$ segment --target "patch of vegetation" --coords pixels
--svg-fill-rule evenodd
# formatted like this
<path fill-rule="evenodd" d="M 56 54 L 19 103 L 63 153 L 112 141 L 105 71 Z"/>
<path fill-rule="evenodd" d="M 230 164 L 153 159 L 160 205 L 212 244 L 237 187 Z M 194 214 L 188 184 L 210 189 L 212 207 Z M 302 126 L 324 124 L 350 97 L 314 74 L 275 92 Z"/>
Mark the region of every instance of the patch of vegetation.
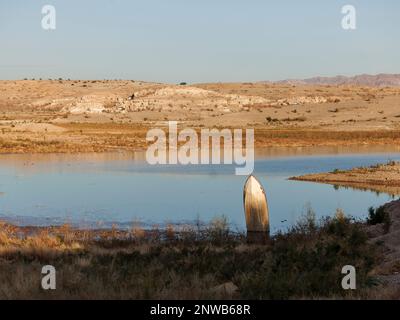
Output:
<path fill-rule="evenodd" d="M 307 118 L 303 116 L 300 117 L 292 118 L 287 117 L 289 118 L 285 118 L 281 120 L 283 121 L 290 122 L 303 122 L 307 120 Z"/>
<path fill-rule="evenodd" d="M 279 119 L 270 117 L 271 116 L 269 116 L 265 118 L 267 122 L 279 122 Z"/>
<path fill-rule="evenodd" d="M 396 161 L 392 160 L 388 160 L 386 164 L 388 166 L 395 166 L 399 163 Z"/>
<path fill-rule="evenodd" d="M 372 283 L 369 274 L 375 264 L 378 255 L 375 247 L 367 243 L 367 236 L 357 223 L 352 222 L 350 218 L 339 215 L 334 218 L 323 219 L 320 223 L 316 223 L 313 217 L 300 222 L 285 234 L 281 234 L 273 238 L 271 245 L 271 249 L 263 253 L 258 260 L 259 266 L 254 266 L 254 271 L 246 276 L 246 281 L 242 282 L 242 295 L 247 298 L 256 299 L 285 299 L 290 298 L 344 296 L 346 292 L 341 288 L 340 278 L 341 268 L 348 263 L 357 268 L 357 284 L 359 289 L 370 287 Z"/>
<path fill-rule="evenodd" d="M 384 231 L 387 233 L 389 230 L 392 223 L 389 213 L 386 211 L 384 206 L 381 206 L 377 208 L 370 207 L 368 210 L 368 215 L 367 222 L 369 225 L 384 224 Z"/>
<path fill-rule="evenodd" d="M 243 234 L 230 231 L 226 217 L 214 219 L 208 227 L 199 225 L 176 230 L 171 225 L 164 230 L 144 230 L 137 226 L 125 232 L 117 229 L 94 231 L 87 230 L 79 231 L 66 226 L 55 228 L 22 231 L 15 227 L 0 223 L 0 248 L 4 253 L 0 262 L 0 280 L 2 284 L 0 298 L 24 298 L 135 299 L 202 299 L 225 298 L 258 299 L 286 299 L 304 297 L 321 297 L 342 296 L 350 294 L 341 288 L 342 266 L 350 264 L 357 268 L 357 294 L 362 294 L 363 290 L 371 286 L 370 272 L 377 260 L 377 251 L 375 245 L 368 242 L 366 234 L 358 224 L 341 214 L 317 221 L 311 211 L 287 232 L 274 235 L 266 245 L 248 245 Z M 40 291 L 40 266 L 47 264 L 56 265 L 58 278 L 57 290 L 53 292 Z M 217 287 L 228 282 L 238 287 L 235 293 L 218 292 Z"/>

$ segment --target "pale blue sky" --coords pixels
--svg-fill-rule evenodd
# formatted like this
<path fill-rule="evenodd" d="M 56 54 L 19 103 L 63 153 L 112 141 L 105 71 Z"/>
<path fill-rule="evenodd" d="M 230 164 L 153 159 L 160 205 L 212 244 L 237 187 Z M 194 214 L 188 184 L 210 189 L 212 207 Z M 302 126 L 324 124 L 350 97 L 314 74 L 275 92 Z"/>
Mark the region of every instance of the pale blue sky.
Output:
<path fill-rule="evenodd" d="M 0 0 L 0 79 L 42 78 L 119 79 L 130 79 L 165 82 L 198 82 L 275 80 L 289 78 L 304 78 L 318 75 L 327 76 L 340 74 L 349 75 L 364 73 L 400 73 L 400 0 L 274 0 L 141 0 Z M 353 4 L 357 10 L 357 30 L 347 32 L 341 28 L 341 7 L 346 4 Z M 45 32 L 41 27 L 41 7 L 46 4 L 55 5 L 57 12 L 57 30 Z"/>

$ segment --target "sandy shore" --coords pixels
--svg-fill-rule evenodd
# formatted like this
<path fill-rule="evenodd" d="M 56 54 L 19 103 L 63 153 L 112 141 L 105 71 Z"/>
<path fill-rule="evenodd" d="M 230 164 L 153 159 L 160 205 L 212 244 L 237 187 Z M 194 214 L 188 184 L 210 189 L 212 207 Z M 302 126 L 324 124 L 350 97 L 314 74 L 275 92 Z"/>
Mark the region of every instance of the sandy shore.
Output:
<path fill-rule="evenodd" d="M 384 192 L 393 195 L 400 195 L 400 163 L 392 161 L 390 161 L 386 164 L 380 164 L 368 167 L 359 167 L 348 170 L 340 170 L 336 169 L 331 172 L 311 174 L 289 178 L 292 180 L 316 182 L 331 184 L 340 187 L 351 187 L 364 190 L 372 190 L 378 192 Z"/>

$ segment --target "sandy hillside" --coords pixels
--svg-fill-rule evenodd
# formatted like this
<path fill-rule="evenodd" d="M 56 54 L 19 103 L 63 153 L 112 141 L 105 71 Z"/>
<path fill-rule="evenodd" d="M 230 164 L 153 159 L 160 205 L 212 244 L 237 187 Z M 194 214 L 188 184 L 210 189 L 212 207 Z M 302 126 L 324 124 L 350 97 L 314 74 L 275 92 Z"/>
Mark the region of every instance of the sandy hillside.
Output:
<path fill-rule="evenodd" d="M 371 143 L 388 144 L 398 144 L 400 140 L 400 112 L 398 108 L 400 101 L 400 87 L 370 87 L 346 85 L 307 85 L 259 83 L 223 83 L 184 85 L 172 85 L 134 81 L 110 81 L 26 80 L 22 81 L 0 81 L 0 148 L 3 152 L 35 150 L 40 152 L 57 150 L 70 151 L 81 149 L 88 151 L 100 151 L 111 147 L 140 148 L 145 144 L 145 133 L 149 127 L 160 126 L 168 120 L 178 120 L 182 126 L 254 128 L 256 132 L 256 142 L 258 146 L 276 145 L 367 144 Z"/>

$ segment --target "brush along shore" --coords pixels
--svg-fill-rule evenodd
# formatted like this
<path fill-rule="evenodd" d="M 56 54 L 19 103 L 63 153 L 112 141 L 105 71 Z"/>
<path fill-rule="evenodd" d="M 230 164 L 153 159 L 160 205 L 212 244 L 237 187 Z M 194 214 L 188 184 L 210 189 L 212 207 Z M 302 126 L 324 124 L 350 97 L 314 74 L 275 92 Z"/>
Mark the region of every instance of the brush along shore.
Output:
<path fill-rule="evenodd" d="M 400 203 L 385 204 L 385 209 L 372 210 L 367 224 L 346 217 L 339 210 L 334 217 L 316 221 L 312 210 L 289 230 L 274 235 L 266 245 L 248 245 L 243 234 L 231 232 L 225 219 L 216 220 L 204 229 L 189 228 L 178 232 L 172 226 L 162 230 L 145 230 L 135 227 L 130 230 L 77 230 L 66 225 L 58 227 L 18 227 L 3 222 L 0 227 L 0 299 L 225 299 L 260 299 L 333 298 L 348 299 L 371 298 L 400 298 L 400 290 L 396 285 L 396 269 L 400 264 L 400 254 L 395 240 L 400 229 Z M 41 288 L 41 269 L 45 264 L 56 267 L 57 289 L 46 291 Z M 357 271 L 357 290 L 343 290 L 341 283 L 344 276 L 341 272 L 344 265 L 353 265 Z M 390 216 L 389 222 L 381 216 Z"/>

